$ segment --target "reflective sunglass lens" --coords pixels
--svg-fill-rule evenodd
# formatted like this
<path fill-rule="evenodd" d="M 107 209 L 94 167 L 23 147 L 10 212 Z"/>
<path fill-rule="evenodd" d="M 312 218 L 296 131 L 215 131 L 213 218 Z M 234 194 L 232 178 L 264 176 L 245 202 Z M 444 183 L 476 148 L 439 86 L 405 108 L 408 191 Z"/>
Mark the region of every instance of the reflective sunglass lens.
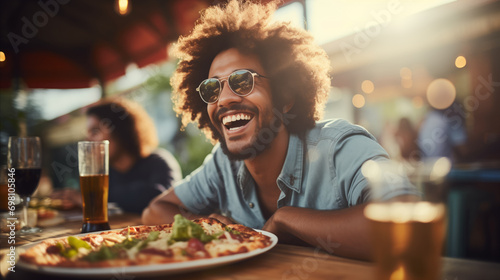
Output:
<path fill-rule="evenodd" d="M 216 79 L 207 79 L 202 83 L 200 87 L 200 91 L 203 97 L 203 98 L 206 102 L 211 103 L 216 101 L 220 93 L 220 85 L 218 80 Z"/>
<path fill-rule="evenodd" d="M 240 95 L 246 95 L 248 94 L 252 91 L 253 87 L 253 77 L 252 73 L 246 70 L 240 70 L 231 74 L 228 79 L 228 82 L 232 90 L 236 93 Z"/>

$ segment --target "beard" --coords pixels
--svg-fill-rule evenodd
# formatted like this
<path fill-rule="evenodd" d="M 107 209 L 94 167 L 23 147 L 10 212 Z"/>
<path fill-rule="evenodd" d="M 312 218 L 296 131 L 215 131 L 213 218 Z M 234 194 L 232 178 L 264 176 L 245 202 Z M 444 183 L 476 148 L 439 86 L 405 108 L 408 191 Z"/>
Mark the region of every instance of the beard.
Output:
<path fill-rule="evenodd" d="M 216 132 L 223 153 L 231 160 L 244 160 L 254 158 L 270 148 L 271 144 L 274 140 L 282 127 L 282 120 L 277 116 L 271 116 L 270 112 L 262 116 L 264 121 L 263 121 L 262 125 L 256 127 L 250 143 L 235 152 L 230 151 L 227 145 L 227 142 L 224 136 L 221 132 L 223 128 L 221 123 L 217 129 L 212 130 Z"/>

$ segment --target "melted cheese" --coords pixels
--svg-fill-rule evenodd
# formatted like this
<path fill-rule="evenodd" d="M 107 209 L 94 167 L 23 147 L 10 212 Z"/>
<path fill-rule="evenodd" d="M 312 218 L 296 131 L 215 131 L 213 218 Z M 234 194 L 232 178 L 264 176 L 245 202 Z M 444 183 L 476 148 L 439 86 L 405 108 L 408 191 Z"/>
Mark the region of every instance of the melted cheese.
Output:
<path fill-rule="evenodd" d="M 176 249 L 175 248 L 183 249 L 187 248 L 187 246 L 188 242 L 184 241 L 179 241 L 177 242 L 173 243 L 175 244 L 170 245 L 170 248 Z"/>
<path fill-rule="evenodd" d="M 172 233 L 171 232 L 167 232 L 161 231 L 158 236 L 157 240 L 148 242 L 146 246 L 146 248 L 155 248 L 161 250 L 166 250 L 169 248 L 168 241 L 169 240 Z M 127 253 L 127 254 L 130 259 L 134 259 L 136 255 L 139 251 L 139 247 L 141 247 L 145 241 L 144 239 L 143 241 L 139 242 L 133 247 L 125 252 Z"/>
<path fill-rule="evenodd" d="M 155 248 L 161 250 L 166 250 L 169 248 L 168 241 L 170 237 L 171 233 L 161 232 L 157 240 L 153 241 L 151 241 L 147 244 L 147 248 Z"/>
<path fill-rule="evenodd" d="M 140 241 L 138 244 L 130 249 L 125 251 L 126 252 L 129 259 L 135 259 L 135 257 L 139 250 L 138 248 L 141 243 Z"/>
<path fill-rule="evenodd" d="M 211 225 L 203 221 L 201 225 L 207 235 L 211 235 L 222 232 L 223 230 L 223 228 L 218 224 L 213 224 Z"/>
<path fill-rule="evenodd" d="M 123 242 L 126 238 L 125 236 L 117 234 L 114 235 L 106 236 L 103 237 L 104 241 L 109 241 L 113 243 L 119 243 Z"/>
<path fill-rule="evenodd" d="M 240 244 L 240 241 L 236 239 L 234 239 L 232 238 L 230 233 L 226 232 L 224 232 L 225 237 L 226 236 L 228 244 L 229 243 L 236 243 Z"/>
<path fill-rule="evenodd" d="M 84 257 L 84 256 L 88 255 L 91 251 L 90 249 L 80 248 L 78 248 L 78 254 L 72 257 L 71 259 L 73 260 Z"/>

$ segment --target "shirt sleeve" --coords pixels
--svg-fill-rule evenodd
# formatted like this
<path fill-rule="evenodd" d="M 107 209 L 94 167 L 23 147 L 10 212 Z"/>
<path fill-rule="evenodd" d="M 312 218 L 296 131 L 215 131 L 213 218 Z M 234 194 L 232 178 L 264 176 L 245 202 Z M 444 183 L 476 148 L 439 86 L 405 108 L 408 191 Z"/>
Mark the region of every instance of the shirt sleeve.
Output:
<path fill-rule="evenodd" d="M 189 175 L 184 179 L 175 185 L 174 191 L 185 207 L 192 213 L 200 215 L 205 215 L 213 213 L 218 208 L 221 192 L 223 188 L 219 188 L 219 186 L 223 186 L 223 181 L 221 167 L 218 161 L 221 156 L 221 151 L 216 147 L 211 154 L 208 155 L 205 159 L 203 165 Z"/>
<path fill-rule="evenodd" d="M 335 145 L 334 156 L 335 172 L 342 191 L 342 195 L 345 199 L 349 207 L 367 202 L 371 199 L 372 193 L 368 181 L 361 172 L 361 168 L 364 163 L 369 160 L 383 161 L 388 160 L 388 156 L 385 150 L 366 132 L 357 133 L 344 135 Z M 416 190 L 409 184 L 405 184 L 389 187 L 381 191 L 384 200 L 392 198 L 400 195 L 409 194 L 417 194 Z"/>

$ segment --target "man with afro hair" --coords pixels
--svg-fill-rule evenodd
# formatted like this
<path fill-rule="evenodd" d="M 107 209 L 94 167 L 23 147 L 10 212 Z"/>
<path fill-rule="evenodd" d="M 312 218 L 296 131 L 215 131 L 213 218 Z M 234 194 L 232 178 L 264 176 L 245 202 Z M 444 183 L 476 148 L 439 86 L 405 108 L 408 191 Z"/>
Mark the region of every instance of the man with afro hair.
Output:
<path fill-rule="evenodd" d="M 193 121 L 217 144 L 202 166 L 170 190 L 155 198 L 143 214 L 143 223 L 148 224 L 171 223 L 175 214 L 180 213 L 191 219 L 202 216 L 212 216 L 226 223 L 238 223 L 275 233 L 283 243 L 318 246 L 332 253 L 347 257 L 366 259 L 370 257 L 368 225 L 363 215 L 364 204 L 371 197 L 366 179 L 361 173 L 361 165 L 368 160 L 388 160 L 388 154 L 365 129 L 342 120 L 319 121 L 330 86 L 329 61 L 324 50 L 313 44 L 313 38 L 305 31 L 290 24 L 270 21 L 277 5 L 273 2 L 266 5 L 249 1 L 230 0 L 227 4 L 206 9 L 190 35 L 179 39 L 175 49 L 180 61 L 172 80 L 175 108 L 185 124 Z M 415 193 L 411 186 L 403 186 L 398 189 L 387 190 L 386 199 L 412 198 Z"/>

